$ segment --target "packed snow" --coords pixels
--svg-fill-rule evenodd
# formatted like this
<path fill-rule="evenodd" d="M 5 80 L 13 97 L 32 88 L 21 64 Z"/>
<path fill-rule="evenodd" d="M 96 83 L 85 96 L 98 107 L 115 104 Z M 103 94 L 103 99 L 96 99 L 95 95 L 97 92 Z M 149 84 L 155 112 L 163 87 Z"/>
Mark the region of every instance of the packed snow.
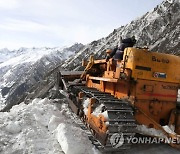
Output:
<path fill-rule="evenodd" d="M 92 113 L 93 115 L 98 117 L 99 115 L 103 115 L 107 121 L 109 119 L 107 111 L 103 111 L 104 105 L 105 104 L 100 104 L 100 105 L 96 107 Z M 83 100 L 83 110 L 86 116 L 88 113 L 88 108 L 90 100 L 89 98 L 85 98 L 87 99 Z M 108 121 L 107 124 L 108 126 Z"/>
<path fill-rule="evenodd" d="M 92 114 L 96 116 L 99 116 L 100 113 L 102 113 L 102 110 L 104 106 L 105 105 L 101 104 L 100 105 L 96 107 Z"/>
<path fill-rule="evenodd" d="M 173 125 L 170 126 L 166 125 L 164 126 L 163 127 L 163 128 L 166 132 L 171 134 L 176 135 L 175 130 L 175 126 Z"/>
<path fill-rule="evenodd" d="M 89 98 L 85 98 L 87 99 L 83 100 L 83 110 L 86 116 L 88 113 L 88 108 L 90 100 Z"/>
<path fill-rule="evenodd" d="M 37 98 L 27 104 L 22 103 L 13 107 L 9 112 L 0 112 L 0 153 L 5 154 L 19 154 L 23 153 L 40 154 L 84 154 L 88 154 L 99 153 L 93 146 L 88 138 L 86 133 L 76 124 L 74 120 L 73 113 L 69 109 L 65 101 L 61 101 L 54 103 L 53 100 L 46 99 L 37 99 Z"/>
<path fill-rule="evenodd" d="M 106 111 L 104 111 L 104 104 L 100 104 L 100 105 L 96 107 L 92 114 L 98 117 L 99 115 L 103 115 L 106 120 L 108 120 L 109 119 L 108 114 L 108 112 Z M 108 122 L 107 123 L 108 125 Z"/>
<path fill-rule="evenodd" d="M 137 129 L 136 127 L 138 133 L 142 134 L 146 134 L 146 135 L 159 137 L 163 138 L 167 138 L 166 137 L 165 133 L 161 130 L 157 130 L 153 128 L 148 128 L 147 126 L 143 125 L 137 125 Z M 166 125 L 161 127 L 163 128 L 165 132 L 175 135 L 176 133 L 174 132 L 175 128 L 172 124 L 171 126 Z"/>
<path fill-rule="evenodd" d="M 57 132 L 57 137 L 59 144 L 60 142 L 61 147 L 66 154 L 89 154 L 98 153 L 97 149 L 96 151 L 92 144 L 89 140 L 85 133 L 80 128 L 76 127 L 73 126 L 72 123 L 64 124 L 66 123 L 62 123 L 60 124 L 59 124 L 56 130 Z M 75 133 L 72 133 L 73 132 Z"/>

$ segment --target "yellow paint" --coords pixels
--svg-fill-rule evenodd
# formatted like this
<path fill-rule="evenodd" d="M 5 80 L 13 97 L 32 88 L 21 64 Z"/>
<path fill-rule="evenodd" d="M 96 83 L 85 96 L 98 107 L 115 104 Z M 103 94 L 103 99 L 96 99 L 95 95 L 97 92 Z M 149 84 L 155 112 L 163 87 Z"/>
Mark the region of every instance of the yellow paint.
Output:
<path fill-rule="evenodd" d="M 146 49 L 126 48 L 124 52 L 124 58 L 126 57 L 125 69 L 126 68 L 130 68 L 132 71 L 132 77 L 135 79 L 144 79 L 160 81 L 176 83 L 180 83 L 180 57 L 173 55 L 161 53 L 153 52 L 149 51 Z M 154 74 L 155 72 L 164 73 L 166 74 L 166 78 L 154 77 Z M 148 70 L 137 69 L 137 66 L 144 67 L 152 69 L 148 71 Z"/>

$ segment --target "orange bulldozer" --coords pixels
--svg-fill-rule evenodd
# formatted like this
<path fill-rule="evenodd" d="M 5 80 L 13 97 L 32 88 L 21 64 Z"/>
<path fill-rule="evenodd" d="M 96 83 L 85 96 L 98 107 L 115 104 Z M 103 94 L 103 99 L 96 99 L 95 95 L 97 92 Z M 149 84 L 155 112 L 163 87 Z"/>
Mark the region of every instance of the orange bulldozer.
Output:
<path fill-rule="evenodd" d="M 70 107 L 79 117 L 83 121 L 84 125 L 91 133 L 92 141 L 94 145 L 105 151 L 120 151 L 129 148 L 131 144 L 128 138 L 133 138 L 137 132 L 138 133 L 149 136 L 153 138 L 161 139 L 162 142 L 166 142 L 166 139 L 170 140 L 169 144 L 174 147 L 180 148 L 180 68 L 180 57 L 173 55 L 149 51 L 145 48 L 126 48 L 123 56 L 123 60 L 119 61 L 111 58 L 107 63 L 105 59 L 95 60 L 93 56 L 91 56 L 89 61 L 83 61 L 83 65 L 86 69 L 82 72 L 58 72 L 58 86 L 66 92 Z M 108 50 L 108 55 L 110 50 Z"/>

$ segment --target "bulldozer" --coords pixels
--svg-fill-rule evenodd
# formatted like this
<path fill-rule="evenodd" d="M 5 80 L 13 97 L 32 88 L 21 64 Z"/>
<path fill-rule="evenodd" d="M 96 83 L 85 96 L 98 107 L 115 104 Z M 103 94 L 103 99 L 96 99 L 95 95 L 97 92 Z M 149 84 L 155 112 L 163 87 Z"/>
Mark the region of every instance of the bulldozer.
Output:
<path fill-rule="evenodd" d="M 108 61 L 104 59 L 95 60 L 91 55 L 89 61 L 83 61 L 82 64 L 85 68 L 83 72 L 57 72 L 57 84 L 59 88 L 64 90 L 69 101 L 69 105 L 74 113 L 83 121 L 85 127 L 91 132 L 93 140 L 93 144 L 107 152 L 118 151 L 130 148 L 132 143 L 128 142 L 127 138 L 133 138 L 137 132 L 141 130 L 141 134 L 150 136 L 154 138 L 171 138 L 174 142 L 168 143 L 175 148 L 180 148 L 180 68 L 180 57 L 173 55 L 150 51 L 146 48 L 129 47 L 124 50 L 123 60 L 115 60 L 112 58 Z M 108 55 L 112 50 L 107 50 Z M 145 132 L 140 128 L 146 128 Z M 123 144 L 122 141 L 122 134 L 123 136 Z"/>

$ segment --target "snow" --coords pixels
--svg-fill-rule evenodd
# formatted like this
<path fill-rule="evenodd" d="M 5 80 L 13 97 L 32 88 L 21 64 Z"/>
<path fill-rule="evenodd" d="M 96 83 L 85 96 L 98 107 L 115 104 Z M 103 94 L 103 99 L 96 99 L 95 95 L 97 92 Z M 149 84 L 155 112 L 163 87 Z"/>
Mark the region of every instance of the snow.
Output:
<path fill-rule="evenodd" d="M 94 111 L 92 113 L 93 115 L 98 117 L 99 115 L 103 115 L 107 121 L 109 119 L 107 111 L 103 111 L 103 109 L 104 105 L 102 104 L 100 104 L 100 105 L 96 107 Z M 85 98 L 87 99 L 83 100 L 83 104 L 82 102 L 83 106 L 83 110 L 86 116 L 88 113 L 88 111 L 89 101 L 90 103 L 89 98 Z M 110 123 L 106 122 L 107 125 L 110 125 L 108 124 Z"/>
<path fill-rule="evenodd" d="M 57 152 L 54 151 L 59 151 L 58 153 L 62 151 L 55 138 L 52 134 L 48 129 L 47 127 L 49 122 L 50 117 L 55 114 L 60 116 L 60 113 L 57 108 L 56 109 L 53 105 L 49 104 L 51 102 L 47 99 L 40 100 L 38 99 L 34 99 L 31 103 L 27 105 L 23 103 L 19 105 L 14 106 L 10 111 L 11 112 L 0 113 L 0 151 L 5 154 L 16 153 L 52 153 L 52 154 Z"/>
<path fill-rule="evenodd" d="M 97 107 L 96 107 L 92 114 L 96 116 L 100 116 L 98 115 L 103 112 L 102 111 L 104 105 L 102 104 L 101 104 Z"/>
<path fill-rule="evenodd" d="M 0 109 L 4 108 L 5 106 L 4 101 L 5 103 L 5 98 L 2 97 L 1 92 L 0 90 Z"/>
<path fill-rule="evenodd" d="M 107 121 L 109 119 L 108 114 L 108 112 L 107 111 L 103 111 L 104 105 L 105 104 L 101 104 L 97 107 L 96 108 L 93 112 L 92 114 L 98 117 L 99 115 L 103 115 Z M 108 126 L 108 121 L 107 124 Z"/>
<path fill-rule="evenodd" d="M 138 133 L 142 134 L 146 134 L 147 135 L 159 137 L 164 138 L 166 137 L 163 131 L 161 130 L 157 130 L 153 128 L 148 128 L 147 126 L 143 125 L 137 125 L 137 129 Z M 175 128 L 172 124 L 171 126 L 166 125 L 161 127 L 166 131 L 166 132 L 171 134 L 176 135 L 175 131 L 174 133 Z"/>
<path fill-rule="evenodd" d="M 69 93 L 67 93 L 63 90 L 59 90 L 61 94 L 67 97 L 69 97 L 68 94 Z"/>
<path fill-rule="evenodd" d="M 63 122 L 62 118 L 60 118 L 54 115 L 53 114 L 49 121 L 48 128 L 50 131 L 54 131 L 58 126 L 61 122 Z"/>
<path fill-rule="evenodd" d="M 160 130 L 157 130 L 153 128 L 148 128 L 147 126 L 143 125 L 137 125 L 137 128 L 136 128 L 138 132 L 138 133 L 147 135 L 151 136 L 162 137 L 164 138 L 165 137 L 164 133 Z"/>
<path fill-rule="evenodd" d="M 18 50 L 13 50 L 11 51 L 7 49 L 1 49 L 0 52 L 0 96 L 0 110 L 4 108 L 4 104 L 17 104 L 12 100 L 18 101 L 18 97 L 20 96 L 24 97 L 29 90 L 32 85 L 37 85 L 37 81 L 38 83 L 48 72 L 52 71 L 55 67 L 60 66 L 61 63 L 66 59 L 73 55 L 83 47 L 83 45 L 77 43 L 67 48 L 58 48 L 60 47 L 49 48 L 45 47 L 41 48 L 21 48 Z M 24 92 L 19 92 L 19 88 Z"/>
<path fill-rule="evenodd" d="M 4 74 L 4 78 L 6 78 L 11 75 L 11 70 L 9 70 Z"/>
<path fill-rule="evenodd" d="M 99 152 L 94 148 L 87 136 L 87 134 L 75 123 L 75 119 L 72 115 L 74 114 L 70 110 L 67 105 L 60 101 L 62 104 L 58 104 L 53 103 L 53 100 L 46 99 L 37 99 L 37 98 L 26 104 L 22 103 L 13 107 L 9 112 L 0 112 L 0 153 L 5 154 L 11 154 L 15 153 L 19 154 L 23 153 L 40 154 L 83 154 L 85 153 L 90 154 L 94 154 Z M 61 110 L 58 109 L 61 108 Z"/>
<path fill-rule="evenodd" d="M 154 44 L 149 46 L 150 50 L 151 50 L 164 41 L 165 41 L 166 38 L 161 38 L 163 39 L 160 39 L 154 43 Z"/>
<path fill-rule="evenodd" d="M 175 128 L 176 127 L 172 125 L 170 126 L 166 125 L 162 127 L 164 128 L 163 129 L 168 133 L 175 135 L 177 133 L 174 132 Z"/>
<path fill-rule="evenodd" d="M 108 113 L 109 112 L 105 111 L 101 113 L 107 121 L 109 120 Z M 108 121 L 106 124 L 108 125 Z"/>
<path fill-rule="evenodd" d="M 83 108 L 83 110 L 86 116 L 88 113 L 88 109 L 89 103 L 90 101 L 88 97 L 87 99 L 86 99 L 82 102 L 84 110 Z"/>
<path fill-rule="evenodd" d="M 0 63 L 2 63 L 7 60 L 16 55 L 15 54 L 14 52 L 11 52 L 6 48 L 0 50 L 0 56 L 1 54 L 0 59 Z"/>
<path fill-rule="evenodd" d="M 27 49 L 23 49 L 21 54 L 20 55 L 18 51 L 14 51 L 13 55 L 15 56 L 9 56 L 9 53 L 7 56 L 9 57 L 6 57 L 4 61 L 4 62 L 0 64 L 0 68 L 10 65 L 14 67 L 17 65 L 25 63 L 33 63 L 37 61 L 43 57 L 43 56 L 59 51 L 57 52 L 62 53 L 63 51 L 63 49 L 59 48 L 31 48 L 33 49 L 29 48 L 25 48 Z M 65 59 L 70 56 L 73 55 L 73 51 L 69 51 L 67 52 L 66 50 L 66 54 L 62 55 L 63 59 Z M 50 64 L 49 63 L 47 60 L 46 65 Z M 12 52 L 11 53 L 12 55 Z"/>
<path fill-rule="evenodd" d="M 8 132 L 12 134 L 16 134 L 20 132 L 21 131 L 20 122 L 16 121 L 15 122 L 9 121 L 11 122 L 8 122 L 6 127 L 5 128 Z"/>
<path fill-rule="evenodd" d="M 76 127 L 73 126 L 72 123 L 68 124 L 70 123 L 64 124 L 66 123 L 62 123 L 58 125 L 57 130 L 57 137 L 58 141 L 60 144 L 63 150 L 66 154 L 92 154 L 93 152 L 93 147 L 85 133 L 86 132 L 82 132 L 82 130 L 80 128 Z M 77 134 L 72 133 L 70 132 L 74 132 Z"/>

